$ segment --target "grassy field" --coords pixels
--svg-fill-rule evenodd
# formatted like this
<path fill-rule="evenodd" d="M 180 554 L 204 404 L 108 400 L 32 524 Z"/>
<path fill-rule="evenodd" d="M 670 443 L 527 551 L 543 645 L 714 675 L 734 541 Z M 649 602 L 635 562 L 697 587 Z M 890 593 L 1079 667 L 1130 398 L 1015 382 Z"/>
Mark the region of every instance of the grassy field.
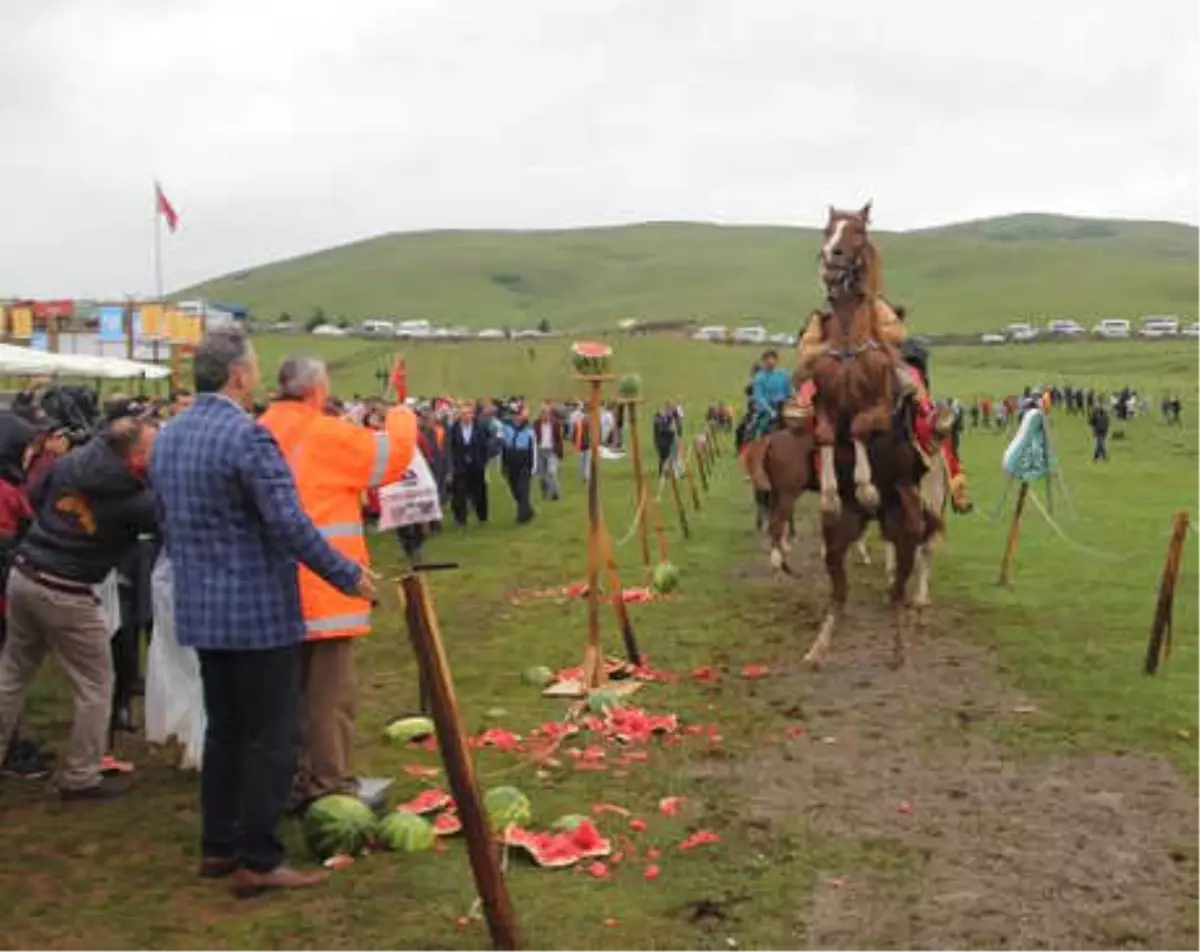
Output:
<path fill-rule="evenodd" d="M 817 231 L 783 227 L 739 227 L 692 223 L 659 223 L 553 232 L 436 232 L 387 235 L 285 261 L 257 266 L 178 292 L 182 296 L 241 302 L 266 321 L 283 312 L 303 321 L 319 306 L 326 314 L 358 321 L 368 317 L 425 318 L 446 326 L 532 328 L 545 318 L 554 328 L 607 327 L 624 318 L 683 319 L 729 323 L 760 321 L 775 330 L 794 332 L 804 316 L 795 303 L 813 297 Z M 923 333 L 996 331 L 1012 321 L 1072 316 L 1088 322 L 1102 316 L 1171 313 L 1195 320 L 1197 229 L 1185 225 L 1091 220 L 1029 214 L 907 233 L 879 233 L 889 296 L 913 305 Z"/>
<path fill-rule="evenodd" d="M 994 516 L 1005 437 L 968 431 L 963 452 L 974 486 L 978 514 L 953 519 L 934 574 L 935 617 L 931 631 L 917 639 L 909 674 L 885 673 L 881 568 L 853 568 L 853 629 L 837 642 L 831 669 L 813 676 L 798 664 L 816 629 L 826 586 L 810 555 L 798 581 L 771 580 L 745 483 L 727 455 L 693 519 L 694 539 L 683 541 L 667 495 L 662 498 L 672 555 L 685 574 L 679 598 L 632 608 L 637 631 L 655 666 L 682 676 L 636 695 L 648 711 L 674 711 L 689 725 L 719 724 L 720 743 L 703 734 L 651 752 L 649 763 L 540 777 L 509 754 L 479 752 L 483 783 L 515 783 L 529 793 L 543 821 L 602 801 L 622 805 L 649 824 L 608 879 L 515 866 L 508 878 L 525 943 L 530 948 L 728 948 L 940 945 L 1195 946 L 1198 551 L 1189 540 L 1177 596 L 1175 654 L 1156 678 L 1143 677 L 1140 667 L 1172 514 L 1196 503 L 1198 372 L 1196 346 L 1108 347 L 1053 345 L 1010 350 L 938 349 L 932 359 L 938 395 L 1001 394 L 1046 381 L 1180 393 L 1186 426 L 1171 430 L 1154 416 L 1131 423 L 1107 466 L 1093 465 L 1083 422 L 1057 417 L 1053 432 L 1077 516 L 1055 509 L 1067 542 L 1031 509 L 1026 516 L 1012 588 L 997 589 L 994 579 L 1006 526 Z M 369 856 L 317 893 L 242 903 L 196 877 L 196 779 L 171 768 L 167 754 L 124 742 L 139 765 L 137 790 L 121 803 L 64 809 L 38 785 L 0 785 L 0 934 L 6 947 L 478 948 L 488 944 L 481 924 L 456 925 L 474 894 L 461 842 L 444 855 Z M 431 540 L 427 555 L 459 561 L 459 571 L 432 579 L 464 716 L 475 731 L 498 706 L 502 725 L 521 734 L 564 711 L 519 682 L 527 664 L 578 664 L 586 626 L 583 602 L 512 602 L 515 590 L 577 581 L 585 572 L 584 492 L 570 459 L 561 503 L 538 503 L 535 523 L 519 528 L 502 482 L 492 480 L 493 522 Z M 411 390 L 417 393 L 565 395 L 577 392 L 560 344 L 452 344 L 407 348 Z M 363 772 L 397 776 L 403 797 L 419 790 L 404 766 L 435 763 L 433 756 L 389 747 L 381 726 L 417 701 L 412 659 L 390 599 L 361 650 L 357 764 Z M 641 372 L 649 404 L 679 396 L 693 420 L 707 401 L 737 398 L 749 367 L 744 350 L 647 339 L 617 345 L 618 370 Z M 626 539 L 634 509 L 627 461 L 602 466 L 605 510 L 626 584 L 641 582 L 636 540 Z M 356 341 L 323 342 L 342 394 L 375 390 L 373 374 L 387 354 Z M 27 706 L 30 731 L 61 740 L 70 720 L 61 680 L 41 677 Z M 1003 887 L 962 898 L 978 870 L 1016 863 Z M 266 368 L 313 340 L 270 338 L 259 345 Z M 721 842 L 686 854 L 672 847 L 697 828 L 717 831 Z M 1128 863 L 1161 853 L 1169 878 L 1133 875 Z M 375 563 L 391 571 L 400 561 L 393 539 L 376 538 Z M 688 798 L 679 817 L 661 816 L 655 804 L 668 794 Z M 644 880 L 645 850 L 662 849 L 660 879 Z M 699 683 L 687 675 L 702 665 L 725 671 L 721 684 Z M 1103 802 L 1119 775 L 1127 786 L 1118 811 Z M 769 665 L 769 677 L 746 681 L 737 674 L 748 663 Z M 811 501 L 806 501 L 800 547 L 812 550 Z M 1174 798 L 1144 800 L 1143 776 Z M 606 636 L 615 654 L 620 641 L 606 613 Z M 968 860 L 945 881 L 947 857 Z M 605 814 L 604 829 L 621 832 L 625 821 Z M 287 837 L 302 856 L 298 830 L 289 823 Z"/>

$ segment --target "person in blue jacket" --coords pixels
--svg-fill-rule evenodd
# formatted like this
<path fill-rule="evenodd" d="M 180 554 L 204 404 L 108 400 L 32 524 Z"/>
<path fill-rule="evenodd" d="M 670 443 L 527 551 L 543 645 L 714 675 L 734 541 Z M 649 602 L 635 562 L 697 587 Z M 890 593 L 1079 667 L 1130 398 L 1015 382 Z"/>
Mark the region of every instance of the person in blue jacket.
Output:
<path fill-rule="evenodd" d="M 788 373 L 778 368 L 778 353 L 773 349 L 765 352 L 762 356 L 760 369 L 754 374 L 751 386 L 751 403 L 754 410 L 754 420 L 751 439 L 757 439 L 766 433 L 777 416 L 781 404 L 794 395 L 791 377 Z"/>
<path fill-rule="evenodd" d="M 522 403 L 510 420 L 502 424 L 499 435 L 501 450 L 501 467 L 517 507 L 517 522 L 523 524 L 533 520 L 534 514 L 530 499 L 530 491 L 536 465 L 537 445 L 534 428 L 530 425 L 527 407 Z"/>

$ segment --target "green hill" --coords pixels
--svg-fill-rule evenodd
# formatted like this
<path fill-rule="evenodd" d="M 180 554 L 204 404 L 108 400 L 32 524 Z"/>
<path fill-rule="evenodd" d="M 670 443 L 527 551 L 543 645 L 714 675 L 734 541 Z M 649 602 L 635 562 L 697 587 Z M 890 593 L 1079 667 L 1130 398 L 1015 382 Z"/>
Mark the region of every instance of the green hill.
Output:
<path fill-rule="evenodd" d="M 689 223 L 649 223 L 628 226 L 557 231 L 444 231 L 392 234 L 244 270 L 182 290 L 178 294 L 246 304 L 261 319 L 272 320 L 283 311 L 302 321 L 320 306 L 326 313 L 356 321 L 375 316 L 482 327 L 533 327 L 544 317 L 556 328 L 608 325 L 625 317 L 728 323 L 761 322 L 774 329 L 793 330 L 820 299 L 814 269 L 820 233 L 810 229 Z M 1019 215 L 901 233 L 875 233 L 884 260 L 886 293 L 909 307 L 914 328 L 922 332 L 984 331 L 1015 321 L 1070 316 L 1086 321 L 1099 317 L 1170 313 L 1196 318 L 1198 229 L 1180 224 Z"/>

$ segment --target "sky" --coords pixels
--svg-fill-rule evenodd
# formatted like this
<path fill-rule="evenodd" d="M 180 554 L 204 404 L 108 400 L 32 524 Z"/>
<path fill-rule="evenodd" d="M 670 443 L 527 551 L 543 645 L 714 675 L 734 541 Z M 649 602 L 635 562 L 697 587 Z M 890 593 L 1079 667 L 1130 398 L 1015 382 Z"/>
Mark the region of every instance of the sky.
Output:
<path fill-rule="evenodd" d="M 877 228 L 906 229 L 1025 211 L 1200 222 L 1200 5 L 1193 0 L 1002 0 L 863 0 L 835 5 L 808 0 L 19 0 L 3 0 L 0 55 L 0 296 L 97 297 L 154 293 L 154 179 L 181 215 L 179 231 L 161 234 L 164 282 L 168 290 L 231 271 L 387 232 L 447 228 L 560 228 L 651 220 L 821 225 L 829 203 L 850 208 L 872 198 Z"/>

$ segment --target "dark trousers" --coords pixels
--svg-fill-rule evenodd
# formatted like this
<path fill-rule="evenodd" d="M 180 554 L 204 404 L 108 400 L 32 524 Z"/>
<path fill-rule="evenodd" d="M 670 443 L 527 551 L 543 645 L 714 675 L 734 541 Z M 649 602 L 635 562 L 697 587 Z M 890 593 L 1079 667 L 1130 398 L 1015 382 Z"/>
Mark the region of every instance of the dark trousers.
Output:
<path fill-rule="evenodd" d="M 480 467 L 464 469 L 454 474 L 451 490 L 451 508 L 456 523 L 461 526 L 466 525 L 469 500 L 479 523 L 486 523 L 488 519 L 488 495 L 484 469 Z"/>
<path fill-rule="evenodd" d="M 297 762 L 300 685 L 300 650 L 299 645 L 258 651 L 198 651 L 207 721 L 201 777 L 202 847 L 203 856 L 237 858 L 245 868 L 267 872 L 282 863 L 286 855 L 276 832 L 288 802 Z"/>
<path fill-rule="evenodd" d="M 517 463 L 506 467 L 505 475 L 517 508 L 517 523 L 526 523 L 532 520 L 534 516 L 534 511 L 531 504 L 530 497 L 532 474 L 530 466 L 526 464 Z"/>
<path fill-rule="evenodd" d="M 656 440 L 655 445 L 658 458 L 658 476 L 662 476 L 665 468 L 670 462 L 674 446 L 674 441 L 666 441 Z"/>
<path fill-rule="evenodd" d="M 396 528 L 396 533 L 406 557 L 412 560 L 420 554 L 425 537 L 424 525 L 416 524 Z"/>
<path fill-rule="evenodd" d="M 1096 433 L 1095 438 L 1095 445 L 1093 461 L 1107 461 L 1108 457 L 1106 445 L 1107 438 L 1107 434 L 1101 435 Z"/>
<path fill-rule="evenodd" d="M 139 676 L 141 631 L 136 610 L 135 591 L 132 586 L 118 585 L 121 624 L 111 641 L 111 648 L 114 676 L 113 709 L 128 707 L 132 702 L 136 683 Z"/>

